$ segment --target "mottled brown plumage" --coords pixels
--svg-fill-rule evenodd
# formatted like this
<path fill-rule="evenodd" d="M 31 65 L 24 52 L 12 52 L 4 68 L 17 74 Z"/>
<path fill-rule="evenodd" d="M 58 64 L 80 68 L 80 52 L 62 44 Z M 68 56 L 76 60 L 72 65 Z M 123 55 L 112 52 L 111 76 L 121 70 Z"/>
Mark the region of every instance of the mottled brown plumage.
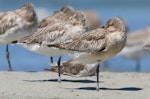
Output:
<path fill-rule="evenodd" d="M 97 66 L 97 64 L 85 64 L 85 65 L 78 61 L 74 60 L 70 60 L 62 62 L 61 63 L 61 74 L 63 74 L 73 76 L 81 76 L 79 77 L 84 76 L 91 76 L 95 75 Z M 56 64 L 52 63 L 49 64 L 52 66 L 50 69 L 44 69 L 46 70 L 56 72 L 58 72 L 58 66 Z"/>
<path fill-rule="evenodd" d="M 18 9 L 15 11 L 1 12 L 0 15 L 0 34 L 5 34 L 6 32 L 14 27 L 16 27 L 14 31 L 13 30 L 13 33 L 17 33 L 15 31 L 18 31 L 22 29 L 23 28 L 30 29 L 34 28 L 37 24 L 37 19 L 36 12 L 34 10 L 33 6 L 29 3 L 28 3 L 24 5 L 19 9 Z M 20 20 L 23 22 L 19 24 L 23 24 L 23 26 L 19 28 L 17 28 L 17 27 L 19 23 L 16 21 Z"/>
<path fill-rule="evenodd" d="M 37 27 L 37 19 L 36 12 L 35 12 L 33 7 L 32 4 L 28 3 L 24 5 L 20 8 L 14 11 L 2 12 L 0 14 L 0 40 L 1 38 L 0 43 L 3 44 L 5 42 L 5 44 L 10 43 L 15 40 L 18 40 L 23 37 L 29 35 L 27 34 L 31 34 L 34 33 Z M 7 38 L 7 34 L 8 36 L 10 35 L 11 37 L 5 41 L 2 41 L 2 38 L 5 37 Z M 18 36 L 17 38 L 17 34 L 18 32 Z M 27 33 L 24 33 L 25 31 Z M 23 33 L 21 33 L 22 31 Z"/>
<path fill-rule="evenodd" d="M 84 36 L 82 36 L 73 40 L 74 41 L 69 40 L 71 41 L 67 42 L 67 44 L 63 45 L 65 44 L 59 45 L 62 47 L 68 50 L 80 51 L 82 52 L 86 51 L 87 52 L 91 52 L 100 51 L 100 50 L 105 48 L 106 44 L 105 34 L 108 32 L 103 29 L 99 28 L 95 30 L 92 30 L 84 34 Z M 70 42 L 72 43 L 69 43 Z"/>
<path fill-rule="evenodd" d="M 8 44 L 13 43 L 25 36 L 33 34 L 36 31 L 37 27 L 37 18 L 36 13 L 32 4 L 28 3 L 25 4 L 20 8 L 14 11 L 0 12 L 0 44 L 7 44 L 6 51 L 6 55 L 8 62 L 9 66 L 9 70 L 12 70 L 9 58 Z"/>
<path fill-rule="evenodd" d="M 88 32 L 83 34 L 78 38 L 67 41 L 64 43 L 53 45 L 48 45 L 51 46 L 56 47 L 73 51 L 84 52 L 93 53 L 93 54 L 97 53 L 101 53 L 109 51 L 113 51 L 113 53 L 119 52 L 124 47 L 126 40 L 126 36 L 125 34 L 126 30 L 125 23 L 120 19 L 116 17 L 117 18 L 113 18 L 108 21 L 105 26 L 89 31 Z M 117 49 L 116 46 L 119 46 Z M 116 38 L 119 37 L 120 35 L 120 38 Z M 103 60 L 102 58 L 101 60 Z"/>
<path fill-rule="evenodd" d="M 94 12 L 88 11 L 75 11 L 72 7 L 68 6 L 66 6 L 61 9 L 62 10 L 57 11 L 52 15 L 44 19 L 39 22 L 39 29 L 32 35 L 24 38 L 19 41 L 21 43 L 32 44 L 36 43 L 45 44 L 57 44 L 73 38 L 78 36 L 88 30 L 88 28 L 91 29 L 99 26 L 99 22 L 98 18 Z M 87 22 L 89 23 L 86 23 Z"/>
<path fill-rule="evenodd" d="M 54 14 L 49 16 L 45 18 L 39 22 L 39 28 L 41 28 L 46 26 L 50 24 L 52 25 L 53 24 L 60 21 L 68 21 L 70 24 L 75 25 L 83 25 L 81 26 L 85 25 L 85 23 L 86 19 L 84 18 L 86 18 L 82 12 L 78 11 L 78 12 L 73 9 L 73 8 L 69 6 L 65 6 L 58 11 L 54 12 Z"/>
<path fill-rule="evenodd" d="M 39 29 L 32 35 L 24 38 L 19 41 L 19 44 L 26 48 L 30 50 L 38 53 L 43 55 L 50 56 L 60 56 L 64 55 L 64 52 L 62 52 L 57 48 L 52 47 L 48 47 L 47 45 L 56 44 L 58 44 L 74 38 L 78 38 L 81 34 L 95 27 L 100 24 L 98 24 L 91 26 L 96 23 L 93 21 L 90 20 L 92 20 L 91 15 L 89 19 L 87 16 L 87 14 L 81 11 L 77 11 L 70 7 L 71 6 L 66 6 L 61 9 L 61 10 L 56 12 L 52 15 L 40 21 L 39 25 Z M 99 19 L 94 19 L 93 15 L 93 20 L 98 20 Z M 60 62 L 61 61 L 58 61 L 58 65 Z M 59 76 L 59 80 L 60 82 L 60 78 Z M 89 13 L 88 15 L 90 15 Z M 97 21 L 96 22 L 97 23 Z"/>
<path fill-rule="evenodd" d="M 98 63 L 97 70 L 96 68 L 97 76 L 97 88 L 95 89 L 99 90 L 99 62 L 106 60 L 112 57 L 121 51 L 125 45 L 126 41 L 126 26 L 122 19 L 118 18 L 119 17 L 115 17 L 111 19 L 102 27 L 99 27 L 95 29 L 82 34 L 77 38 L 67 41 L 63 43 L 51 45 L 47 45 L 50 47 L 55 47 L 60 49 L 64 49 L 64 52 L 67 51 L 69 52 L 66 54 L 72 57 L 76 60 L 80 61 L 81 63 L 86 64 Z"/>
<path fill-rule="evenodd" d="M 66 22 L 62 22 L 60 23 L 56 23 L 52 25 L 49 25 L 45 27 L 37 29 L 39 30 L 37 31 L 32 35 L 24 38 L 23 38 L 18 42 L 22 43 L 31 44 L 37 43 L 42 44 L 57 44 L 64 41 L 65 40 L 72 39 L 75 35 L 78 36 L 85 31 L 87 30 L 85 29 L 81 26 L 74 26 Z"/>

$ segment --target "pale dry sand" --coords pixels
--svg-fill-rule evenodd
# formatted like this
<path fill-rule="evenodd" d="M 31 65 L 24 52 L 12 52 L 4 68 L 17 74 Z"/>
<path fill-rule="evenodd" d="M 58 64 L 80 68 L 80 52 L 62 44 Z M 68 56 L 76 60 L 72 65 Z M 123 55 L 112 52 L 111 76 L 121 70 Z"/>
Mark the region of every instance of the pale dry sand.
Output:
<path fill-rule="evenodd" d="M 96 78 L 95 76 L 91 77 L 81 77 L 79 78 L 62 75 L 62 82 L 61 84 L 57 83 L 57 73 L 49 72 L 11 72 L 1 71 L 0 74 L 0 99 L 150 99 L 150 73 L 130 73 L 132 72 L 126 73 L 122 73 L 102 72 L 100 74 L 100 90 L 98 93 L 95 89 L 96 85 Z"/>

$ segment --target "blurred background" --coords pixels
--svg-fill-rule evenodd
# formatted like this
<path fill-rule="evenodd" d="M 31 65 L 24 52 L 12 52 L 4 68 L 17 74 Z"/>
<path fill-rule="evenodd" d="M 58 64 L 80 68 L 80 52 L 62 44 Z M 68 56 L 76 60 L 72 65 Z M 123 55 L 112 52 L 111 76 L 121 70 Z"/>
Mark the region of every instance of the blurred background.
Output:
<path fill-rule="evenodd" d="M 27 2 L 31 2 L 35 7 L 39 20 L 40 20 L 53 13 L 53 11 L 57 11 L 58 10 L 62 7 L 66 5 L 70 5 L 71 6 L 75 9 L 84 10 L 91 10 L 95 11 L 98 15 L 100 19 L 102 24 L 105 24 L 106 21 L 111 18 L 117 16 L 123 17 L 126 21 L 128 25 L 129 31 L 127 32 L 131 33 L 135 31 L 143 29 L 149 26 L 150 22 L 150 8 L 149 3 L 150 5 L 150 0 L 122 0 L 92 0 L 0 0 L 0 12 L 8 11 L 17 9 Z M 11 45 L 9 46 L 11 65 L 12 63 L 12 68 L 17 71 L 43 71 L 44 69 L 45 68 L 49 68 L 48 62 L 50 61 L 49 57 L 43 56 L 29 51 L 21 47 L 15 45 Z M 115 56 L 109 60 L 103 65 L 108 65 L 104 67 L 109 71 L 135 71 L 136 66 L 136 62 L 135 60 L 125 59 L 119 56 Z M 8 66 L 7 61 L 5 55 L 5 46 L 7 45 L 0 45 L 0 70 L 7 70 Z M 141 68 L 140 69 L 141 72 L 150 72 L 150 65 L 149 67 L 150 62 L 150 58 L 148 54 L 144 57 L 137 61 L 140 61 Z M 69 58 L 70 57 L 64 56 L 62 60 L 68 60 Z M 54 57 L 54 61 L 57 61 L 58 57 Z"/>

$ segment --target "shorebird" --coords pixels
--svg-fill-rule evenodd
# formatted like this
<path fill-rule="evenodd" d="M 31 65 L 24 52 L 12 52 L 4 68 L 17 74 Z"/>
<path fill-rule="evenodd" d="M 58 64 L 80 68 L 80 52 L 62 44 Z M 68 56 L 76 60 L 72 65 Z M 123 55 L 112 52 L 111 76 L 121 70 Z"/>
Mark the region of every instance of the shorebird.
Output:
<path fill-rule="evenodd" d="M 145 46 L 143 45 L 147 43 L 145 42 L 149 39 L 150 35 L 150 27 L 147 27 L 147 28 L 140 30 L 138 30 L 134 32 L 128 34 L 127 37 L 128 38 L 127 41 L 125 48 L 117 55 L 120 55 L 124 58 L 134 60 L 136 61 L 136 71 L 139 72 L 141 70 L 140 59 L 144 57 L 146 57 L 150 55 L 150 51 L 145 50 L 143 46 Z"/>
<path fill-rule="evenodd" d="M 87 32 L 82 34 L 77 38 L 72 39 L 63 43 L 57 44 L 51 44 L 47 45 L 51 48 L 51 47 L 55 47 L 64 50 L 64 52 L 67 51 L 67 55 L 68 55 L 81 62 L 84 64 L 87 64 L 98 63 L 98 64 L 97 71 L 97 88 L 95 89 L 99 90 L 99 66 L 100 66 L 99 62 L 105 61 L 106 60 L 112 57 L 118 53 L 124 48 L 126 41 L 126 25 L 122 19 L 118 17 L 114 17 L 109 20 L 108 21 L 104 26 L 96 28 L 96 29 L 88 31 Z"/>
<path fill-rule="evenodd" d="M 60 73 L 63 74 L 71 76 L 79 77 L 92 76 L 96 74 L 97 64 L 82 64 L 81 62 L 74 60 L 67 60 L 69 61 L 65 61 L 61 62 L 61 69 Z M 53 63 L 50 63 L 51 67 L 52 66 L 50 69 L 44 69 L 46 70 L 56 72 L 58 72 L 58 65 Z"/>
<path fill-rule="evenodd" d="M 99 26 L 99 24 L 97 24 L 98 26 L 93 27 L 93 25 L 91 25 L 96 23 L 92 23 L 94 19 L 92 19 L 91 16 L 88 16 L 87 12 L 77 11 L 70 7 L 71 6 L 67 6 L 65 7 L 64 7 L 60 10 L 61 12 L 58 11 L 58 13 L 56 12 L 51 16 L 46 18 L 47 21 L 41 21 L 43 22 L 43 26 L 41 22 L 40 24 L 38 30 L 32 35 L 25 37 L 18 41 L 18 44 L 30 50 L 31 51 L 44 55 L 49 56 L 59 56 L 58 63 L 57 61 L 58 65 L 59 76 L 58 81 L 61 82 L 60 75 L 60 66 L 61 56 L 66 54 L 60 50 L 60 49 L 52 47 L 48 47 L 47 45 L 52 44 L 59 44 L 59 43 L 67 41 L 67 40 L 79 37 L 79 36 L 90 29 L 94 29 L 94 28 Z M 62 11 L 64 11 L 63 13 L 64 13 L 68 14 L 61 19 L 58 18 L 60 12 L 62 14 Z M 96 19 L 98 20 L 94 22 L 99 22 L 99 19 Z M 57 14 L 57 18 L 56 16 Z M 91 18 L 91 20 L 89 19 Z M 50 24 L 47 24 L 48 23 Z"/>
<path fill-rule="evenodd" d="M 93 29 L 99 26 L 100 24 L 100 20 L 98 16 L 95 12 L 91 11 L 82 11 L 76 10 L 76 11 L 70 6 L 66 6 L 62 7 L 59 11 L 56 11 L 52 14 L 54 15 L 51 15 L 41 20 L 38 24 L 38 28 L 42 28 L 45 27 L 50 24 L 53 25 L 53 24 L 63 22 L 61 21 L 66 21 L 75 26 L 78 25 L 82 26 L 86 26 L 88 27 L 88 31 L 89 30 Z M 53 57 L 50 57 L 51 63 L 53 63 Z"/>
<path fill-rule="evenodd" d="M 12 71 L 12 69 L 9 56 L 8 44 L 14 43 L 15 42 L 23 37 L 24 37 L 31 34 L 35 32 L 37 28 L 37 16 L 33 6 L 31 3 L 27 3 L 25 4 L 20 8 L 14 11 L 2 12 L 0 12 L 0 44 L 6 44 L 6 56 L 8 63 L 9 67 L 9 71 Z"/>
<path fill-rule="evenodd" d="M 83 26 L 88 25 L 88 29 L 90 30 L 91 29 L 97 28 L 95 27 L 99 26 L 100 22 L 100 20 L 97 14 L 95 13 L 97 12 L 92 11 L 88 10 L 90 11 L 86 11 L 82 10 L 84 11 L 75 10 L 70 6 L 66 6 L 62 7 L 59 11 L 55 11 L 53 14 L 41 20 L 38 24 L 38 28 L 42 28 L 45 27 L 50 24 L 58 23 L 58 21 L 67 21 L 71 23 L 73 25 L 81 25 Z M 89 21 L 87 21 L 83 19 L 87 19 Z M 86 22 L 83 22 L 84 21 Z"/>

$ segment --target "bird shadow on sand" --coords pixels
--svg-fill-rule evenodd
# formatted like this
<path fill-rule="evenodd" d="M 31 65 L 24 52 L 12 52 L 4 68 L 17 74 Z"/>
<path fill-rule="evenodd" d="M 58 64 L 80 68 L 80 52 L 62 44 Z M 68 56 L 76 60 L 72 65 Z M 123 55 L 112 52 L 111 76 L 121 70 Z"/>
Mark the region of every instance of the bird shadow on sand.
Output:
<path fill-rule="evenodd" d="M 139 91 L 144 89 L 142 88 L 135 87 L 131 87 L 117 88 L 107 88 L 103 87 L 98 90 L 116 90 L 120 91 L 118 90 L 123 91 Z M 96 88 L 94 87 L 79 87 L 81 88 L 76 88 L 74 89 L 81 90 L 96 90 Z"/>
<path fill-rule="evenodd" d="M 69 80 L 64 79 L 60 80 L 63 82 L 67 82 L 80 83 L 96 83 L 96 81 L 90 80 Z M 22 81 L 33 82 L 58 82 L 58 79 L 52 79 L 48 80 L 24 80 Z M 103 81 L 100 81 L 100 83 L 103 83 Z"/>

